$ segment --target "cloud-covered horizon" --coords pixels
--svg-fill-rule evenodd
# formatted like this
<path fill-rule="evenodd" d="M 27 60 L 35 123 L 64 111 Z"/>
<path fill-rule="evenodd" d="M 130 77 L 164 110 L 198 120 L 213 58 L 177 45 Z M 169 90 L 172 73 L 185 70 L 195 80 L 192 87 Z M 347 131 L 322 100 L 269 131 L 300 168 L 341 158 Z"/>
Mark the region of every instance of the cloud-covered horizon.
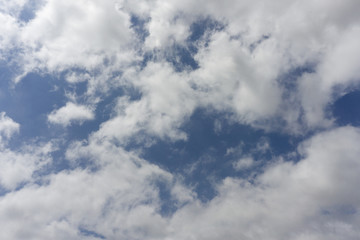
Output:
<path fill-rule="evenodd" d="M 315 240 L 330 239 L 356 240 L 360 238 L 360 192 L 357 188 L 360 170 L 360 151 L 359 70 L 360 4 L 357 0 L 313 1 L 210 1 L 146 0 L 138 1 L 62 0 L 17 0 L 0 2 L 0 207 L 1 239 L 164 239 L 168 240 L 207 239 L 274 239 Z"/>

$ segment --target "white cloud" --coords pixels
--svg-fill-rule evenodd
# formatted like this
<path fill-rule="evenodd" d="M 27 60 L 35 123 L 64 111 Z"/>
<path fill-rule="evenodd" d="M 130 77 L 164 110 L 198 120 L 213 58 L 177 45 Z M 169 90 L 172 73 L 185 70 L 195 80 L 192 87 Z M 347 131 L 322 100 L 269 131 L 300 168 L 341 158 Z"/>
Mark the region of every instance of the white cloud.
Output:
<path fill-rule="evenodd" d="M 360 130 L 349 126 L 320 134 L 305 142 L 299 150 L 304 158 L 297 163 L 281 161 L 275 164 L 271 164 L 265 169 L 264 173 L 255 179 L 255 183 L 251 184 L 246 180 L 227 178 L 218 187 L 219 195 L 207 204 L 192 203 L 177 211 L 171 220 L 171 239 L 266 239 L 357 239 L 360 233 L 359 223 L 360 219 L 358 211 L 360 199 L 360 193 L 356 190 L 359 180 L 360 163 L 358 156 L 360 151 L 356 144 L 360 139 Z"/>
<path fill-rule="evenodd" d="M 242 158 L 235 162 L 233 164 L 234 169 L 238 171 L 248 170 L 250 168 L 255 164 L 255 162 L 252 157 L 244 157 L 246 158 Z"/>
<path fill-rule="evenodd" d="M 8 139 L 14 134 L 18 132 L 19 132 L 20 125 L 7 116 L 5 112 L 1 112 L 0 115 L 0 146 L 2 146 L 5 142 Z"/>
<path fill-rule="evenodd" d="M 17 36 L 19 29 L 18 30 L 18 25 L 15 18 L 12 16 L 4 13 L 0 11 L 0 20 L 2 23 L 0 27 L 0 60 L 5 60 L 9 50 L 17 44 Z"/>
<path fill-rule="evenodd" d="M 169 29 L 188 28 L 197 17 L 206 15 L 223 22 L 226 26 L 223 31 L 208 33 L 211 37 L 209 44 L 198 43 L 199 51 L 196 57 L 201 67 L 189 76 L 193 79 L 192 86 L 198 87 L 194 94 L 202 95 L 197 100 L 197 106 L 212 106 L 219 110 L 227 110 L 236 114 L 238 121 L 269 129 L 279 128 L 298 134 L 309 128 L 331 126 L 331 121 L 324 113 L 327 104 L 332 102 L 332 89 L 340 83 L 345 89 L 358 81 L 355 69 L 358 69 L 356 59 L 358 47 L 355 43 L 357 29 L 359 25 L 359 17 L 355 13 L 360 7 L 356 0 L 329 2 L 324 1 L 316 2 L 309 1 L 297 2 L 280 1 L 276 3 L 261 1 L 253 3 L 226 0 L 226 4 L 213 1 L 188 1 L 174 2 L 155 1 L 151 2 L 151 7 L 142 2 L 140 9 L 148 10 L 136 11 L 133 3 L 124 5 L 141 16 L 152 18 L 146 26 L 149 32 L 148 43 L 159 43 L 152 46 L 165 52 L 173 41 L 183 45 L 190 31 L 179 31 L 182 37 L 175 37 Z M 293 89 L 288 89 L 282 85 L 287 79 L 280 81 L 287 73 L 305 66 L 309 66 L 314 73 L 308 81 L 306 75 L 294 80 Z M 331 70 L 327 74 L 332 77 L 323 76 L 323 64 L 330 66 Z M 343 56 L 353 58 L 350 64 L 340 64 Z M 348 46 L 349 51 L 340 46 Z M 227 4 L 233 7 L 222 7 Z M 331 79 L 338 76 L 335 82 Z M 348 74 L 339 77 L 341 73 Z M 304 110 L 306 116 L 301 116 Z"/>
<path fill-rule="evenodd" d="M 186 139 L 186 134 L 178 129 L 182 124 L 192 113 L 196 106 L 196 96 L 190 86 L 186 74 L 179 73 L 175 73 L 171 66 L 165 63 L 149 63 L 147 67 L 139 73 L 134 73 L 127 76 L 131 81 L 143 94 L 140 100 L 131 101 L 126 97 L 119 98 L 115 111 L 115 116 L 108 121 L 103 123 L 99 132 L 95 135 L 100 138 L 109 137 L 111 138 L 116 137 L 120 142 L 127 140 L 141 131 L 146 133 L 151 136 L 159 137 L 163 139 L 180 140 Z"/>
<path fill-rule="evenodd" d="M 158 7 L 154 8 L 150 13 L 151 21 L 147 24 L 147 28 L 149 32 L 149 36 L 147 37 L 145 42 L 145 46 L 150 49 L 167 47 L 177 42 L 182 42 L 186 39 L 189 34 L 188 23 L 189 25 L 189 19 L 183 16 L 179 18 L 176 18 L 179 11 L 173 3 L 162 1 L 158 1 Z"/>
<path fill-rule="evenodd" d="M 11 15 L 15 15 L 19 14 L 19 13 L 24 5 L 26 4 L 27 0 L 16 0 L 12 1 L 2 1 L 0 4 L 0 8 L 1 12 L 3 12 L 7 13 Z"/>
<path fill-rule="evenodd" d="M 64 70 L 70 71 L 66 80 L 71 83 L 88 80 L 88 95 L 92 96 L 99 92 L 104 93 L 121 86 L 134 87 L 142 93 L 145 102 L 155 102 L 159 85 L 168 87 L 174 94 L 160 95 L 164 102 L 173 102 L 172 112 L 183 107 L 182 102 L 174 102 L 173 96 L 178 96 L 181 89 L 193 103 L 191 108 L 208 107 L 232 113 L 237 121 L 270 130 L 279 129 L 300 134 L 308 129 L 331 126 L 332 121 L 325 112 L 326 106 L 334 100 L 332 96 L 339 96 L 338 92 L 333 92 L 334 87 L 341 85 L 343 90 L 347 89 L 358 82 L 357 61 L 359 49 L 357 43 L 360 20 L 357 11 L 360 7 L 356 0 L 338 1 L 301 1 L 279 1 L 275 3 L 264 1 L 251 2 L 241 1 L 227 1 L 221 4 L 216 1 L 164 1 L 160 0 L 131 2 L 127 1 L 56 1 L 50 0 L 45 2 L 30 22 L 19 24 L 17 14 L 1 14 L 5 24 L 0 28 L 4 49 L 21 49 L 14 60 L 18 66 L 24 66 L 23 74 L 34 71 L 58 73 Z M 157 82 L 136 81 L 136 77 L 151 78 L 148 74 L 160 66 L 167 69 L 164 58 L 171 52 L 174 44 L 186 47 L 186 41 L 189 37 L 192 23 L 206 17 L 222 22 L 224 29 L 216 31 L 207 28 L 205 35 L 210 38 L 208 43 L 204 37 L 194 44 L 199 48 L 195 58 L 199 64 L 199 70 L 182 74 L 166 71 L 170 79 L 181 78 L 181 87 L 161 77 Z M 160 135 L 172 128 L 178 128 L 186 118 L 160 117 L 166 109 L 161 102 L 157 108 L 149 105 L 148 114 L 153 120 L 153 132 Z M 149 33 L 144 42 L 138 38 L 131 26 L 131 18 L 134 14 L 145 21 L 144 28 Z M 284 84 L 288 79 L 280 80 L 290 72 L 305 66 L 310 66 L 312 73 L 290 80 L 294 82 L 292 89 L 287 89 Z M 146 51 L 154 54 L 154 63 L 144 69 L 137 66 Z M 86 74 L 79 76 L 70 70 L 75 68 L 86 70 Z M 3 6 L 4 12 L 11 12 L 13 8 L 8 3 Z M 20 0 L 15 9 L 21 9 L 26 3 Z M 128 71 L 136 71 L 135 76 L 128 78 Z M 343 58 L 352 59 L 344 65 Z M 20 80 L 24 75 L 20 74 L 16 81 Z M 186 110 L 186 115 L 192 114 L 190 110 Z M 165 130 L 154 129 L 163 126 Z M 178 129 L 171 129 L 172 135 Z M 119 72 L 125 74 L 116 77 Z M 184 88 L 195 88 L 190 91 Z M 233 7 L 223 7 L 228 4 Z"/>
<path fill-rule="evenodd" d="M 76 123 L 80 123 L 80 124 L 85 121 L 94 119 L 94 114 L 92 110 L 88 107 L 83 105 L 78 105 L 71 102 L 68 102 L 67 104 L 59 109 L 55 110 L 48 115 L 48 120 L 50 123 L 64 125 L 62 126 L 67 126 L 73 124 L 74 122 Z"/>
<path fill-rule="evenodd" d="M 91 77 L 90 74 L 86 73 L 80 73 L 72 72 L 68 74 L 67 73 L 66 80 L 67 82 L 75 84 L 74 83 L 84 82 L 85 81 L 89 81 Z"/>
<path fill-rule="evenodd" d="M 18 73 L 19 75 L 15 78 L 15 82 L 19 81 L 28 73 L 36 71 L 44 72 L 57 72 L 73 68 L 84 69 L 90 71 L 102 69 L 105 61 L 115 63 L 119 66 L 130 63 L 136 58 L 135 52 L 131 47 L 137 42 L 130 27 L 130 15 L 122 10 L 116 9 L 114 1 L 99 1 L 95 0 L 89 1 L 57 1 L 49 0 L 44 2 L 40 9 L 36 11 L 35 17 L 30 21 L 26 23 L 19 24 L 18 34 L 16 40 L 20 43 L 16 46 L 22 50 L 17 60 L 22 68 Z"/>
<path fill-rule="evenodd" d="M 201 91 L 203 104 L 207 105 L 210 104 L 219 111 L 226 110 L 236 113 L 243 122 L 250 123 L 265 117 L 270 117 L 276 113 L 280 100 L 280 90 L 275 80 L 276 74 L 276 68 L 266 65 L 259 67 L 258 61 L 266 61 L 266 56 L 260 56 L 251 53 L 243 44 L 240 40 L 234 40 L 226 33 L 222 32 L 213 35 L 209 47 L 204 49 L 197 54 L 196 58 L 199 62 L 200 68 L 191 75 L 195 84 Z"/>
<path fill-rule="evenodd" d="M 4 227 L 0 234 L 3 239 L 20 239 L 24 236 L 40 239 L 61 239 L 65 236 L 71 239 L 86 239 L 79 228 L 88 230 L 110 239 L 128 238 L 137 239 L 237 239 L 306 239 L 355 240 L 359 235 L 360 218 L 358 213 L 360 198 L 360 193 L 356 191 L 359 180 L 360 163 L 358 159 L 360 151 L 357 145 L 360 139 L 360 130 L 352 127 L 344 127 L 319 134 L 301 144 L 298 151 L 304 158 L 297 163 L 282 161 L 270 163 L 264 169 L 264 173 L 252 179 L 252 184 L 245 179 L 227 178 L 217 186 L 218 195 L 207 203 L 202 203 L 187 189 L 175 182 L 171 174 L 139 158 L 134 154 L 125 151 L 108 141 L 92 141 L 88 143 L 78 143 L 68 150 L 67 158 L 75 162 L 84 160 L 89 161 L 88 166 L 97 165 L 97 170 L 83 169 L 77 168 L 43 177 L 44 185 L 29 184 L 20 190 L 9 193 L 0 198 L 0 222 Z M 162 181 L 168 186 L 172 198 L 178 202 L 177 209 L 173 215 L 166 217 L 161 215 L 159 211 L 162 203 L 156 181 Z"/>
<path fill-rule="evenodd" d="M 6 149 L 0 150 L 0 162 L 1 166 L 0 171 L 0 186 L 8 190 L 14 190 L 21 184 L 32 182 L 37 179 L 33 175 L 36 171 L 40 170 L 47 164 L 51 163 L 51 158 L 50 153 L 54 151 L 54 147 L 52 143 L 40 145 L 34 145 L 22 146 L 22 151 L 17 152 Z"/>
<path fill-rule="evenodd" d="M 336 97 L 345 92 L 350 87 L 357 84 L 359 80 L 359 61 L 360 49 L 356 40 L 360 37 L 360 25 L 355 27 L 350 27 L 345 33 L 340 36 L 337 36 L 338 41 L 331 46 L 331 51 L 327 52 L 315 73 L 304 75 L 300 80 L 300 90 L 302 105 L 305 111 L 305 116 L 309 124 L 314 125 L 323 125 L 325 118 L 325 107 L 334 100 L 333 94 Z M 336 91 L 333 89 L 337 87 Z M 348 59 L 345 62 L 344 59 Z"/>
<path fill-rule="evenodd" d="M 29 23 L 19 23 L 18 16 L 22 2 L 15 7 L 1 8 L 14 14 L 1 13 L 0 39 L 2 59 L 6 58 L 11 50 L 17 56 L 13 61 L 24 68 L 23 73 L 37 71 L 57 74 L 68 71 L 65 80 L 73 86 L 80 81 L 88 81 L 84 106 L 70 102 L 48 115 L 48 122 L 67 126 L 95 118 L 92 104 L 101 98 L 105 98 L 108 91 L 124 86 L 135 89 L 140 97 L 135 100 L 127 95 L 119 98 L 108 121 L 102 123 L 98 132 L 93 133 L 87 141 L 74 143 L 66 152 L 66 159 L 71 162 L 71 169 L 38 177 L 33 175 L 51 161 L 50 151 L 39 147 L 18 152 L 0 148 L 0 183 L 2 188 L 12 191 L 0 197 L 1 239 L 92 239 L 82 234 L 80 228 L 95 232 L 109 239 L 270 239 L 319 239 L 334 239 L 356 240 L 360 234 L 360 195 L 357 189 L 360 167 L 359 158 L 360 129 L 346 127 L 320 133 L 304 143 L 298 150 L 303 158 L 297 163 L 286 161 L 269 162 L 258 175 L 252 174 L 250 179 L 227 178 L 217 186 L 218 195 L 204 205 L 191 190 L 178 183 L 173 175 L 119 147 L 136 138 L 156 137 L 165 140 L 186 140 L 187 134 L 180 129 L 198 107 L 228 113 L 232 120 L 273 131 L 278 130 L 301 134 L 312 128 L 330 128 L 333 120 L 327 117 L 326 108 L 338 96 L 359 83 L 359 0 L 312 1 L 196 1 L 117 1 L 62 1 L 48 0 Z M 194 57 L 199 65 L 198 69 L 178 72 L 164 59 L 175 43 L 185 47 L 192 22 L 205 16 L 224 23 L 222 31 L 207 30 L 206 37 L 193 44 L 199 48 Z M 157 181 L 165 181 L 171 199 L 179 209 L 171 216 L 164 217 L 160 213 L 162 201 Z M 1 112 L 0 119 L 0 134 L 2 143 L 19 130 L 19 125 Z M 149 33 L 144 42 L 137 38 L 131 26 L 130 16 L 132 12 L 149 21 L 144 26 Z M 235 170 L 250 169 L 255 163 L 254 158 L 242 158 L 234 164 Z M 289 79 L 281 79 L 290 73 L 307 66 L 310 70 L 293 77 L 291 89 L 285 86 Z M 144 50 L 154 54 L 154 58 L 142 67 L 141 56 Z M 268 141 L 258 144 L 256 150 L 265 153 L 270 150 Z M 228 155 L 242 155 L 242 145 L 227 150 Z M 82 75 L 72 69 L 84 70 Z M 15 190 L 23 183 L 27 183 L 21 189 Z M 71 100 L 79 99 L 74 95 Z"/>
<path fill-rule="evenodd" d="M 0 221 L 5 228 L 0 234 L 0 238 L 13 239 L 21 239 L 24 235 L 28 238 L 45 239 L 51 238 L 56 239 L 88 239 L 79 229 L 83 229 L 94 232 L 109 239 L 141 239 L 145 237 L 151 239 L 162 239 L 166 236 L 164 230 L 167 224 L 167 219 L 162 217 L 159 212 L 161 205 L 157 183 L 162 182 L 174 189 L 172 195 L 181 197 L 179 202 L 192 200 L 191 195 L 187 196 L 185 190 L 175 182 L 172 175 L 126 151 L 119 148 L 107 141 L 101 142 L 79 143 L 68 149 L 67 157 L 74 162 L 86 159 L 97 165 L 97 170 L 83 169 L 77 168 L 46 176 L 43 176 L 44 185 L 30 184 L 19 190 L 5 195 L 0 198 Z"/>

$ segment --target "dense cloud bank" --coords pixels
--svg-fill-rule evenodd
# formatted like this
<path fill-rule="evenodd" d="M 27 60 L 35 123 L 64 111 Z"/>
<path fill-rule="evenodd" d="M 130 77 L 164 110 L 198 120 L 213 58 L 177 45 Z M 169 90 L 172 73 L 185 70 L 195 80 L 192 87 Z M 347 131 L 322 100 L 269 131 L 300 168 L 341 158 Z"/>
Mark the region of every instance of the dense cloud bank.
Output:
<path fill-rule="evenodd" d="M 15 104 L 21 84 L 35 76 L 51 87 L 48 92 L 61 99 L 54 104 L 50 100 L 46 109 L 35 119 L 20 119 L 21 114 L 0 109 L 0 239 L 166 239 L 171 240 L 194 239 L 296 239 L 337 239 L 354 240 L 360 238 L 360 193 L 357 189 L 360 169 L 360 130 L 355 126 L 339 126 L 331 109 L 332 104 L 347 93 L 359 89 L 360 63 L 360 2 L 355 0 L 313 1 L 227 1 L 151 0 L 146 1 L 54 0 L 40 1 L 24 0 L 8 1 L 0 1 L 0 45 L 1 81 L 8 83 L 0 91 L 0 100 Z M 296 147 L 287 153 L 256 160 L 257 152 L 273 152 L 267 142 L 257 145 L 252 155 L 239 152 L 232 165 L 235 171 L 247 173 L 211 181 L 216 197 L 201 201 L 194 185 L 187 184 L 185 171 L 174 172 L 144 157 L 143 153 L 160 140 L 175 145 L 179 142 L 186 142 L 191 134 L 184 126 L 198 109 L 220 116 L 212 131 L 219 135 L 223 130 L 222 123 L 243 125 L 264 133 L 280 134 L 299 140 Z M 30 140 L 21 140 L 27 121 L 42 121 L 42 127 L 57 134 L 37 135 Z M 235 151 L 229 138 L 227 154 Z M 77 129 L 82 129 L 87 134 L 70 135 Z"/>

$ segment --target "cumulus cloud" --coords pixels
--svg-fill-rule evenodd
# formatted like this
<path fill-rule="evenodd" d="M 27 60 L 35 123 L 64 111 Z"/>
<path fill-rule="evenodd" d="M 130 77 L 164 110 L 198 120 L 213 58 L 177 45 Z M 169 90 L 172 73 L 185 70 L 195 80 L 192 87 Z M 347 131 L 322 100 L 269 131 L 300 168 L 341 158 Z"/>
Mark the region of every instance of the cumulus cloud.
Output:
<path fill-rule="evenodd" d="M 224 7 L 216 1 L 170 1 L 141 1 L 134 3 L 127 1 L 59 1 L 45 1 L 32 20 L 20 25 L 16 14 L 0 14 L 5 23 L 0 30 L 5 46 L 13 45 L 13 49 L 22 49 L 16 58 L 19 66 L 25 66 L 16 81 L 20 80 L 27 72 L 55 72 L 69 71 L 66 80 L 71 83 L 89 81 L 87 94 L 92 95 L 99 91 L 106 93 L 111 89 L 132 86 L 143 94 L 144 101 L 154 101 L 159 87 L 174 84 L 170 80 L 160 77 L 157 84 L 151 84 L 151 80 L 137 81 L 136 78 L 151 78 L 149 72 L 159 64 L 167 68 L 165 63 L 171 55 L 174 62 L 179 62 L 180 56 L 174 55 L 173 47 L 182 46 L 196 60 L 199 68 L 194 71 L 185 72 L 180 76 L 175 72 L 167 72 L 169 79 L 178 78 L 186 79 L 181 89 L 193 102 L 193 108 L 208 107 L 233 113 L 236 121 L 267 129 L 279 129 L 298 134 L 308 129 L 331 126 L 332 120 L 326 112 L 326 108 L 339 93 L 333 91 L 340 85 L 344 92 L 358 82 L 357 64 L 358 48 L 356 41 L 358 37 L 359 19 L 355 10 L 360 8 L 356 0 L 325 2 L 316 2 L 279 1 L 275 4 L 265 1 L 250 2 L 226 1 L 232 8 Z M 219 23 L 223 28 L 207 28 L 189 45 L 189 40 L 194 32 L 193 23 L 206 18 Z M 169 108 L 159 109 L 161 105 L 155 108 L 148 104 L 146 111 L 159 123 L 158 116 Z M 166 91 L 175 91 L 162 102 L 171 101 L 175 109 L 181 109 L 183 103 L 170 99 L 179 91 L 175 86 Z M 156 64 L 150 64 L 145 68 L 136 66 L 149 53 Z M 3 4 L 4 12 L 12 12 L 8 9 L 22 9 L 26 2 L 19 1 L 15 5 Z M 308 72 L 299 74 L 289 83 L 287 77 L 292 73 L 308 67 Z M 178 114 L 178 123 L 186 119 L 181 116 L 191 114 L 187 109 L 185 114 Z M 137 21 L 143 21 L 140 31 L 133 28 Z M 165 123 L 164 126 L 178 128 L 180 124 Z M 76 71 L 72 72 L 74 68 L 86 71 L 80 76 Z M 350 64 L 343 64 L 342 58 L 351 59 Z M 137 73 L 129 78 L 128 71 Z M 159 134 L 164 131 L 154 129 L 154 133 Z"/>
<path fill-rule="evenodd" d="M 255 184 L 243 179 L 227 178 L 218 186 L 219 195 L 205 205 L 195 202 L 186 206 L 175 213 L 171 221 L 172 236 L 168 239 L 240 239 L 339 239 L 356 239 L 360 233 L 358 225 L 360 220 L 358 212 L 360 196 L 358 191 L 354 191 L 359 180 L 358 174 L 360 163 L 357 157 L 359 150 L 356 143 L 360 137 L 360 130 L 349 127 L 345 127 L 328 132 L 322 133 L 303 143 L 299 149 L 304 158 L 297 163 L 282 161 L 268 165 L 263 174 L 255 178 Z"/>
<path fill-rule="evenodd" d="M 269 66 L 265 68 L 259 68 L 258 60 L 265 61 L 264 56 L 251 54 L 249 50 L 242 46 L 242 42 L 238 40 L 232 40 L 230 35 L 222 32 L 214 34 L 208 48 L 198 53 L 195 58 L 199 61 L 200 68 L 194 72 L 192 76 L 195 85 L 202 89 L 202 100 L 206 106 L 210 104 L 218 110 L 228 109 L 238 114 L 242 121 L 249 123 L 262 118 L 274 115 L 279 104 L 280 98 L 280 92 L 279 87 L 275 81 L 273 81 L 276 74 L 276 69 Z"/>
<path fill-rule="evenodd" d="M 35 181 L 37 179 L 34 175 L 35 172 L 40 170 L 48 164 L 50 164 L 52 159 L 50 153 L 54 151 L 55 147 L 51 142 L 47 144 L 35 145 L 28 145 L 22 146 L 22 151 L 13 151 L 9 149 L 4 149 L 0 150 L 0 162 L 1 166 L 0 171 L 0 186 L 7 190 L 14 190 L 22 184 L 24 184 Z"/>
<path fill-rule="evenodd" d="M 348 31 L 338 38 L 339 40 L 332 46 L 332 50 L 326 53 L 323 60 L 319 65 L 316 72 L 302 76 L 299 86 L 301 95 L 302 105 L 305 111 L 305 116 L 309 124 L 322 126 L 325 119 L 325 111 L 326 105 L 332 102 L 334 97 L 338 97 L 345 92 L 347 88 L 357 84 L 359 77 L 359 69 L 358 60 L 360 48 L 357 45 L 356 40 L 360 35 L 360 26 L 355 26 L 353 27 L 349 27 Z M 337 91 L 333 91 L 336 86 Z M 343 59 L 347 59 L 346 63 Z"/>
<path fill-rule="evenodd" d="M 0 11 L 0 19 L 2 23 L 0 27 L 0 60 L 5 60 L 7 56 L 9 53 L 9 49 L 10 49 L 16 45 L 17 41 L 17 35 L 19 30 L 18 27 L 16 18 L 10 15 L 4 13 Z"/>
<path fill-rule="evenodd" d="M 18 239 L 24 236 L 30 238 L 45 239 L 51 237 L 57 239 L 65 237 L 72 239 L 92 239 L 89 232 L 108 239 L 129 238 L 142 238 L 146 236 L 156 239 L 160 239 L 165 237 L 163 230 L 167 224 L 167 220 L 160 215 L 161 203 L 157 183 L 161 182 L 173 189 L 171 195 L 180 197 L 179 202 L 191 200 L 192 196 L 187 194 L 180 185 L 176 184 L 171 174 L 119 148 L 107 141 L 102 142 L 80 143 L 67 150 L 67 158 L 73 161 L 79 161 L 85 158 L 97 165 L 96 170 L 76 168 L 72 170 L 44 176 L 43 180 L 48 184 L 40 185 L 36 183 L 30 184 L 20 190 L 8 194 L 0 198 L 0 221 L 6 223 L 6 230 L 0 233 L 1 237 L 9 239 Z"/>
<path fill-rule="evenodd" d="M 94 119 L 94 114 L 92 110 L 88 107 L 83 105 L 78 105 L 71 102 L 68 102 L 67 104 L 59 109 L 55 110 L 48 115 L 48 120 L 50 123 L 64 125 L 62 126 L 67 126 L 73 124 L 74 122 L 76 123 L 80 123 L 80 124 L 85 121 Z"/>
<path fill-rule="evenodd" d="M 275 125 L 271 118 L 286 122 L 286 130 L 298 133 L 306 128 L 327 127 L 331 125 L 331 119 L 327 119 L 325 112 L 326 105 L 332 102 L 333 88 L 340 84 L 345 88 L 357 81 L 356 72 L 351 71 L 358 61 L 354 59 L 351 64 L 340 64 L 343 55 L 351 59 L 356 57 L 358 47 L 348 42 L 357 40 L 356 33 L 359 23 L 358 16 L 354 13 L 354 9 L 359 9 L 359 4 L 354 1 L 341 2 L 337 1 L 330 4 L 324 2 L 314 3 L 307 1 L 302 3 L 281 1 L 276 4 L 263 1 L 252 3 L 227 1 L 232 7 L 224 7 L 215 1 L 199 2 L 176 2 L 166 3 L 162 1 L 155 1 L 154 7 L 149 7 L 149 14 L 138 13 L 152 18 L 147 26 L 151 42 L 162 42 L 168 38 L 185 45 L 185 38 L 191 33 L 182 31 L 182 38 L 174 37 L 171 31 L 164 25 L 155 23 L 163 22 L 177 29 L 179 24 L 189 28 L 191 21 L 195 21 L 193 16 L 202 16 L 198 10 L 227 25 L 223 31 L 209 33 L 211 37 L 208 44 L 198 43 L 199 50 L 195 57 L 199 64 L 199 69 L 190 74 L 194 84 L 199 91 L 195 93 L 204 95 L 197 104 L 210 104 L 217 109 L 226 109 L 235 113 L 239 121 L 263 127 L 273 127 L 266 124 Z M 312 73 L 310 78 L 305 75 L 295 79 L 293 87 L 289 89 L 287 80 L 280 81 L 289 72 L 309 66 Z M 322 65 L 329 61 L 332 70 L 338 74 L 326 73 L 334 77 L 321 76 L 324 71 Z M 167 51 L 167 47 L 160 44 L 156 47 Z M 349 46 L 350 51 L 340 46 Z M 297 125 L 302 121 L 306 123 L 302 126 Z M 341 70 L 343 66 L 352 69 Z M 161 9 L 168 9 L 165 14 Z M 342 72 L 348 75 L 339 76 Z M 177 16 L 177 20 L 173 20 L 173 16 Z M 339 8 L 344 11 L 334 11 Z M 156 30 L 162 26 L 162 31 Z M 336 75 L 338 80 L 332 80 Z M 311 18 L 315 21 L 306 21 Z"/>
<path fill-rule="evenodd" d="M 14 134 L 18 132 L 19 132 L 20 125 L 7 116 L 5 112 L 1 112 L 0 115 L 0 146 L 2 146 L 4 142 L 8 139 Z"/>
<path fill-rule="evenodd" d="M 166 63 L 150 63 L 142 72 L 133 74 L 128 76 L 134 85 L 140 89 L 144 96 L 139 100 L 131 101 L 126 97 L 119 98 L 115 110 L 117 115 L 108 121 L 103 123 L 100 130 L 96 135 L 100 138 L 107 137 L 115 137 L 121 142 L 141 131 L 146 133 L 151 136 L 156 136 L 163 139 L 182 140 L 186 139 L 186 134 L 178 129 L 181 125 L 192 113 L 196 106 L 196 99 L 192 89 L 189 85 L 187 76 L 180 73 L 175 73 L 171 66 Z"/>
<path fill-rule="evenodd" d="M 17 84 L 28 73 L 48 74 L 60 81 L 59 88 L 74 90 L 70 101 L 47 115 L 47 122 L 65 127 L 95 119 L 95 104 L 109 102 L 110 113 L 89 137 L 65 146 L 60 158 L 70 165 L 64 170 L 52 169 L 42 172 L 52 161 L 53 143 L 39 145 L 29 144 L 8 147 L 9 139 L 19 131 L 19 124 L 2 112 L 0 116 L 0 209 L 1 239 L 165 239 L 169 240 L 194 239 L 267 239 L 272 240 L 339 239 L 354 240 L 360 237 L 360 194 L 357 190 L 360 168 L 359 155 L 360 129 L 352 127 L 336 127 L 328 108 L 338 97 L 355 88 L 359 83 L 360 48 L 357 41 L 360 37 L 360 4 L 358 0 L 310 1 L 227 1 L 155 0 L 148 1 L 46 0 L 27 23 L 19 18 L 28 0 L 0 2 L 0 59 L 21 68 L 13 68 Z M 238 146 L 228 145 L 225 158 L 237 158 L 232 170 L 240 177 L 226 177 L 215 184 L 216 196 L 204 204 L 191 187 L 182 183 L 183 177 L 152 164 L 128 149 L 133 141 L 144 149 L 158 140 L 169 142 L 186 141 L 189 133 L 183 128 L 197 109 L 203 109 L 220 114 L 213 130 L 220 136 L 225 129 L 225 122 L 245 124 L 255 129 L 299 135 L 316 134 L 303 142 L 294 153 L 301 157 L 297 163 L 283 155 L 262 161 L 245 153 L 244 143 Z M 264 156 L 271 151 L 271 144 L 264 138 L 253 149 Z M 202 21 L 212 23 L 200 30 L 193 26 Z M 170 204 L 171 214 L 163 214 L 164 204 Z M 81 84 L 87 88 L 83 91 L 76 87 Z M 255 171 L 250 174 L 240 175 L 246 171 Z"/>
<path fill-rule="evenodd" d="M 19 15 L 4 15 L 7 24 L 2 25 L 3 30 L 0 34 L 4 34 L 5 37 L 4 41 L 14 35 L 12 43 L 18 43 L 10 48 L 14 50 L 21 49 L 21 52 L 15 53 L 18 65 L 17 74 L 14 80 L 18 82 L 27 74 L 35 71 L 40 72 L 56 72 L 63 71 L 67 69 L 75 68 L 91 71 L 102 68 L 105 61 L 115 63 L 119 66 L 133 61 L 136 57 L 135 51 L 130 46 L 136 43 L 131 26 L 129 13 L 116 8 L 114 1 L 65 1 L 59 2 L 58 1 L 46 1 L 36 10 L 34 18 L 27 22 L 22 22 Z M 20 12 L 23 10 L 24 6 L 18 8 Z M 32 2 L 22 1 L 30 4 Z M 5 5 L 9 8 L 9 4 Z"/>
<path fill-rule="evenodd" d="M 80 67 L 96 64 L 103 59 L 97 53 L 101 54 L 104 50 L 108 54 L 111 50 L 115 52 L 124 44 L 131 39 L 131 31 L 129 28 L 129 17 L 127 14 L 115 9 L 114 1 L 105 1 L 98 5 L 98 1 L 62 1 L 61 3 L 56 1 L 47 1 L 45 5 L 37 12 L 36 18 L 31 21 L 23 30 L 23 38 L 33 44 L 39 43 L 41 48 L 32 53 L 51 69 L 55 67 L 63 68 L 63 65 L 75 65 L 80 64 Z M 57 58 L 51 56 L 52 53 L 57 55 Z"/>
<path fill-rule="evenodd" d="M 127 238 L 140 239 L 231 239 L 303 239 L 356 239 L 359 235 L 359 208 L 360 196 L 356 189 L 359 179 L 360 164 L 358 160 L 359 150 L 357 143 L 360 139 L 360 130 L 352 127 L 344 127 L 319 134 L 301 144 L 298 151 L 304 157 L 297 163 L 281 160 L 267 165 L 263 173 L 252 179 L 226 178 L 217 187 L 218 195 L 208 203 L 202 203 L 188 190 L 174 181 L 173 175 L 119 148 L 107 141 L 75 144 L 67 153 L 67 158 L 75 162 L 85 158 L 98 166 L 95 170 L 77 168 L 43 177 L 46 185 L 31 184 L 17 191 L 7 194 L 0 199 L 1 221 L 5 227 L 0 236 L 10 239 L 20 239 L 24 236 L 42 239 L 51 238 L 60 239 L 65 236 L 71 239 L 86 239 L 86 235 L 90 233 L 109 239 Z M 157 181 L 162 181 L 171 188 L 170 196 L 178 202 L 177 209 L 172 216 L 163 216 L 160 211 L 162 203 L 157 185 Z"/>

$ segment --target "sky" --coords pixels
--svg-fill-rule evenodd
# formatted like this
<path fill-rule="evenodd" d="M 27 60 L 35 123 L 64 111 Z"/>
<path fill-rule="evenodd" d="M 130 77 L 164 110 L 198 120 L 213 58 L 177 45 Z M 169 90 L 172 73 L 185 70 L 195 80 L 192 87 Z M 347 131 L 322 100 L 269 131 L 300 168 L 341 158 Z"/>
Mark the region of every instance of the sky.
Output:
<path fill-rule="evenodd" d="M 17 240 L 27 239 L 84 240 L 259 240 L 358 240 L 360 236 L 360 45 L 360 0 L 280 0 L 276 1 L 258 0 L 137 0 L 0 0 L 0 239 Z"/>

